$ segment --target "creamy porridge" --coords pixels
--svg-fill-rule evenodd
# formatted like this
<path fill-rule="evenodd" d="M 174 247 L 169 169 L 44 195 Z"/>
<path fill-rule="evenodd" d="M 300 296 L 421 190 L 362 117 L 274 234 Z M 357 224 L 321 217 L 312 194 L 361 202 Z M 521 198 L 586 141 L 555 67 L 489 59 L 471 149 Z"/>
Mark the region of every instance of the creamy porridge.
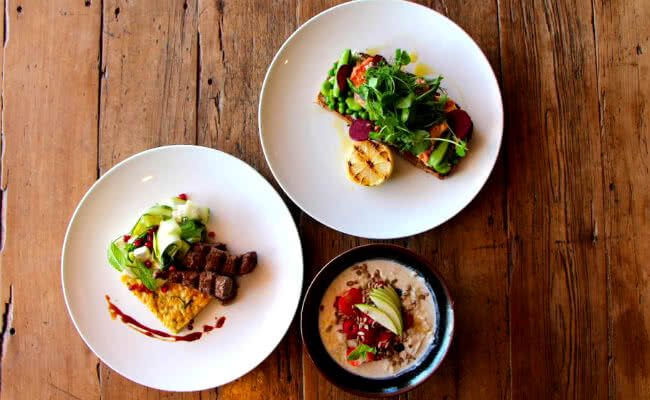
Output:
<path fill-rule="evenodd" d="M 369 378 L 385 378 L 395 376 L 415 366 L 431 346 L 436 319 L 434 303 L 430 292 L 423 278 L 413 270 L 392 260 L 382 259 L 373 259 L 351 266 L 336 277 L 326 291 L 321 302 L 319 316 L 319 332 L 324 345 L 331 357 L 341 366 L 352 373 Z"/>

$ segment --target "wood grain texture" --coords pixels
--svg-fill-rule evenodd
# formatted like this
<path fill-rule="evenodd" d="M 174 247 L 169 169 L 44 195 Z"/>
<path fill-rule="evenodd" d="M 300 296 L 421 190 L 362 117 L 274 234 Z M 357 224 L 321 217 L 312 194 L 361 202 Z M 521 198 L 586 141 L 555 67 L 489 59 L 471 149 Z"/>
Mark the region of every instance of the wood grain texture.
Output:
<path fill-rule="evenodd" d="M 428 233 L 393 241 L 434 260 L 456 299 L 457 333 L 448 357 L 433 378 L 400 399 L 560 399 L 643 398 L 650 390 L 649 284 L 646 259 L 650 256 L 650 174 L 648 158 L 650 74 L 650 3 L 644 0 L 488 1 L 422 0 L 424 4 L 452 18 L 480 44 L 500 79 L 506 111 L 505 144 L 494 172 L 477 198 L 453 220 Z M 66 225 L 77 202 L 95 179 L 116 163 L 141 150 L 170 143 L 195 143 L 223 150 L 253 165 L 279 190 L 265 162 L 258 139 L 257 110 L 260 89 L 268 64 L 285 39 L 302 23 L 340 0 L 143 0 L 63 0 L 55 2 L 5 0 L 4 45 L 0 54 L 2 123 L 0 297 L 3 303 L 0 354 L 0 395 L 1 399 L 357 399 L 329 385 L 301 348 L 297 318 L 278 348 L 254 371 L 222 388 L 194 393 L 161 392 L 136 385 L 101 364 L 80 339 L 67 316 L 59 286 L 60 249 Z M 305 257 L 305 284 L 329 260 L 344 250 L 370 241 L 332 231 L 305 215 L 282 194 L 299 226 Z"/>
<path fill-rule="evenodd" d="M 609 397 L 614 398 L 638 398 L 650 393 L 650 307 L 646 300 L 649 292 L 648 270 L 650 227 L 650 168 L 648 145 L 650 138 L 650 112 L 648 105 L 650 98 L 650 86 L 648 82 L 650 71 L 650 5 L 647 1 L 596 1 L 597 61 L 600 116 L 600 137 L 602 150 L 604 206 L 605 211 L 604 232 L 608 280 L 609 332 Z"/>
<path fill-rule="evenodd" d="M 181 143 L 196 143 L 196 119 L 198 51 L 197 31 L 198 27 L 197 5 L 196 1 L 135 2 L 106 0 L 103 5 L 102 57 L 99 72 L 101 83 L 99 147 L 99 171 L 103 173 L 116 163 L 137 152 L 161 145 Z M 101 385 L 100 398 L 108 399 L 217 399 L 217 390 L 181 394 L 163 392 L 135 384 L 102 364 L 98 368 Z"/>
<path fill-rule="evenodd" d="M 526 2 L 499 0 L 500 13 L 503 90 L 507 119 L 505 131 L 508 216 L 507 220 L 510 275 L 512 382 L 512 398 L 602 399 L 607 396 L 607 318 L 605 246 L 598 236 L 604 225 L 602 166 L 597 93 L 597 77 L 592 5 L 590 1 L 577 0 L 564 2 Z"/>
<path fill-rule="evenodd" d="M 257 106 L 260 91 L 266 69 L 275 53 L 287 36 L 296 28 L 294 1 L 283 2 L 281 7 L 270 2 L 246 1 L 227 2 L 215 0 L 200 0 L 198 4 L 199 26 L 199 68 L 198 129 L 197 134 L 198 144 L 219 149 L 234 155 L 250 164 L 269 179 L 271 175 L 260 147 L 257 124 Z M 301 394 L 301 348 L 296 319 L 289 332 L 271 355 L 256 369 L 232 383 L 219 387 L 219 399 L 299 399 Z M 298 210 L 293 205 L 292 211 L 295 216 Z"/>
<path fill-rule="evenodd" d="M 92 398 L 98 391 L 95 356 L 83 343 L 67 316 L 60 286 L 60 253 L 66 226 L 77 202 L 96 178 L 97 143 L 96 130 L 98 84 L 97 69 L 100 16 L 98 9 L 85 7 L 82 1 L 65 1 L 44 4 L 37 1 L 7 2 L 6 7 L 3 77 L 3 220 L 4 224 L 0 294 L 4 304 L 2 338 L 2 372 L 1 389 L 3 399 L 45 399 Z"/>

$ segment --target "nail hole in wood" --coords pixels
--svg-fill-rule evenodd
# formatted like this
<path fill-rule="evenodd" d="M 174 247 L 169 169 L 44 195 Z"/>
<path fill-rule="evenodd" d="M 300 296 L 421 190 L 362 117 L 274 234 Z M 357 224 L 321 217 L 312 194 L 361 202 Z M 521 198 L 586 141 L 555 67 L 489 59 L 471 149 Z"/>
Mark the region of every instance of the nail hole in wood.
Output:
<path fill-rule="evenodd" d="M 183 8 L 185 11 L 188 7 L 188 5 L 186 1 L 183 5 Z"/>
<path fill-rule="evenodd" d="M 212 85 L 212 78 L 209 78 L 207 82 L 209 84 L 207 85 Z"/>
<path fill-rule="evenodd" d="M 609 190 L 611 191 L 615 190 L 615 185 L 613 182 L 609 184 Z"/>
<path fill-rule="evenodd" d="M 17 12 L 20 13 L 22 13 L 22 6 L 19 5 L 17 8 Z"/>
<path fill-rule="evenodd" d="M 11 336 L 15 335 L 16 332 L 14 328 L 10 328 L 9 333 Z"/>
<path fill-rule="evenodd" d="M 91 5 L 91 1 L 90 0 L 86 0 L 84 4 L 85 4 L 86 7 L 89 7 Z"/>
<path fill-rule="evenodd" d="M 120 7 L 116 8 L 114 12 L 115 16 L 115 17 L 119 17 L 118 16 L 120 12 L 120 8 L 118 8 Z"/>

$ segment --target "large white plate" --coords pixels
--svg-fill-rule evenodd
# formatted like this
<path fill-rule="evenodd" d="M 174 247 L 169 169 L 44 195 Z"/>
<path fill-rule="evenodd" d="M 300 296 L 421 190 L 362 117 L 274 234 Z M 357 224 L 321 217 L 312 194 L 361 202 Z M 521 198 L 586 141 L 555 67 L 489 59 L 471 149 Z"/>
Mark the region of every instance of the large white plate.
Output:
<path fill-rule="evenodd" d="M 136 155 L 117 165 L 96 182 L 81 201 L 70 222 L 63 247 L 62 264 L 63 291 L 70 315 L 82 338 L 98 357 L 117 372 L 138 383 L 163 390 L 186 391 L 206 389 L 227 383 L 245 374 L 264 360 L 274 349 L 288 329 L 298 304 L 302 287 L 303 265 L 301 246 L 294 222 L 284 203 L 268 182 L 247 164 L 222 152 L 197 146 L 171 146 L 150 150 Z M 136 299 L 120 281 L 119 273 L 112 269 L 106 260 L 106 249 L 111 240 L 129 230 L 143 211 L 160 200 L 184 192 L 195 201 L 210 207 L 212 214 L 209 229 L 216 232 L 216 240 L 225 242 L 234 253 L 257 250 L 260 264 L 253 273 L 239 279 L 240 288 L 234 303 L 225 307 L 214 300 L 195 320 L 195 329 L 209 323 L 214 324 L 215 316 L 227 316 L 226 324 L 195 342 L 165 342 L 145 336 L 110 318 L 104 297 L 107 293 L 117 306 L 147 326 L 165 330 L 161 323 Z"/>
<path fill-rule="evenodd" d="M 475 197 L 486 181 L 495 163 L 499 151 L 503 128 L 503 112 L 500 91 L 494 74 L 486 58 L 474 41 L 458 26 L 437 12 L 413 3 L 389 0 L 373 0 L 352 2 L 331 8 L 308 21 L 292 34 L 277 53 L 267 73 L 262 89 L 259 107 L 260 137 L 267 161 L 276 179 L 291 199 L 313 218 L 334 229 L 357 236 L 382 239 L 409 236 L 438 226 L 459 212 Z M 419 62 L 432 68 L 435 73 L 444 76 L 443 87 L 472 117 L 475 127 L 469 154 L 450 177 L 442 181 L 398 159 L 392 178 L 380 187 L 364 188 L 351 183 L 345 175 L 344 164 L 347 130 L 339 118 L 315 104 L 315 97 L 328 70 L 344 48 L 360 50 L 372 49 L 391 58 L 398 47 L 417 53 Z"/>

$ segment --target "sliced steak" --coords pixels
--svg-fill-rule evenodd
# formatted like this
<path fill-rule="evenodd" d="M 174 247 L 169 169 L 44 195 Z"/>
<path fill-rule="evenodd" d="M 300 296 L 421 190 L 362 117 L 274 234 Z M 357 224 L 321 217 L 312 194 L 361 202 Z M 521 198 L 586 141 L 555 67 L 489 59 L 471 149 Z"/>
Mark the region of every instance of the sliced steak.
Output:
<path fill-rule="evenodd" d="M 228 255 L 227 253 L 213 246 L 210 250 L 207 256 L 205 264 L 205 270 L 213 272 L 220 272 L 221 268 L 225 262 Z"/>
<path fill-rule="evenodd" d="M 241 275 L 249 273 L 256 267 L 257 263 L 257 255 L 255 251 L 246 253 L 241 256 L 241 262 L 238 273 Z"/>
<path fill-rule="evenodd" d="M 199 279 L 199 272 L 193 271 L 182 271 L 181 273 L 183 274 L 182 283 L 183 285 L 191 287 L 196 288 L 198 287 Z"/>
<path fill-rule="evenodd" d="M 206 244 L 200 243 L 194 243 L 190 249 L 183 259 L 183 263 L 187 268 L 195 270 L 202 270 L 206 262 L 206 257 L 211 249 L 211 246 Z"/>
<path fill-rule="evenodd" d="M 215 286 L 215 279 L 216 275 L 212 272 L 205 271 L 200 273 L 198 289 L 203 293 L 207 295 L 213 295 L 214 290 Z"/>
<path fill-rule="evenodd" d="M 172 283 L 182 283 L 183 281 L 183 273 L 180 271 L 175 271 L 173 272 L 169 272 L 168 277 L 168 281 Z"/>
<path fill-rule="evenodd" d="M 214 281 L 214 296 L 221 300 L 227 300 L 234 296 L 235 292 L 235 285 L 233 279 L 227 276 L 217 275 Z"/>
<path fill-rule="evenodd" d="M 238 269 L 241 259 L 240 257 L 231 255 L 228 254 L 225 260 L 223 267 L 220 272 L 221 274 L 229 276 L 236 276 L 238 272 Z"/>

